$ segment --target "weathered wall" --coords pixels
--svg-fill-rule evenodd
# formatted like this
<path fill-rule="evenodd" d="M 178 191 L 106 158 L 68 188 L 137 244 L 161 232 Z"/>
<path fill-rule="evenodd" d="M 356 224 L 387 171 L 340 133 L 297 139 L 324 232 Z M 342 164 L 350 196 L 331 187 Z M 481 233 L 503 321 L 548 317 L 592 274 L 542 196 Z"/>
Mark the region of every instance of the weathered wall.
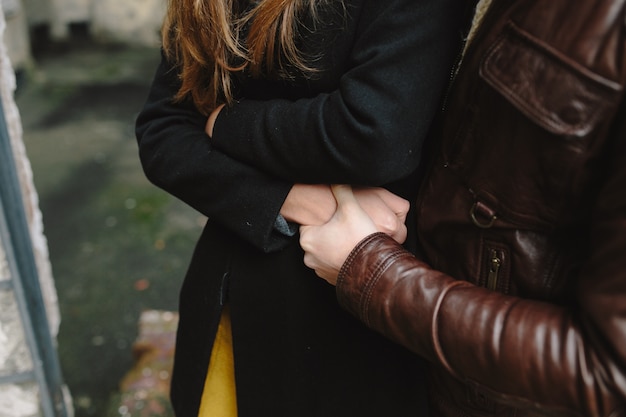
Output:
<path fill-rule="evenodd" d="M 70 26 L 75 23 L 86 24 L 94 38 L 102 40 L 153 46 L 159 45 L 160 40 L 159 31 L 167 0 L 0 0 L 0 93 L 16 163 L 36 262 L 47 315 L 52 336 L 56 337 L 60 321 L 56 292 L 49 262 L 47 243 L 43 230 L 42 217 L 38 205 L 38 196 L 33 184 L 31 168 L 22 140 L 22 128 L 19 112 L 13 98 L 16 85 L 15 70 L 30 66 L 32 61 L 31 52 L 30 29 L 39 25 L 49 26 L 53 40 L 61 40 L 70 34 Z M 31 368 L 33 364 L 27 349 L 15 298 L 8 292 L 0 293 L 0 377 Z M 24 384 L 0 385 L 0 417 L 39 417 L 41 412 L 38 402 L 38 387 L 33 383 Z M 0 240 L 0 281 L 13 279 L 7 267 L 5 253 L 6 249 Z M 68 408 L 71 412 L 70 394 L 66 393 Z"/>
<path fill-rule="evenodd" d="M 92 34 L 101 38 L 146 45 L 158 45 L 160 41 L 160 29 L 166 4 L 166 0 L 94 0 L 92 17 L 90 18 Z"/>
<path fill-rule="evenodd" d="M 19 177 L 23 193 L 23 197 L 26 214 L 31 230 L 31 239 L 33 243 L 37 265 L 46 304 L 46 310 L 51 326 L 52 335 L 56 336 L 60 320 L 56 297 L 48 254 L 47 242 L 44 235 L 42 216 L 38 204 L 38 196 L 34 187 L 30 163 L 27 157 L 23 141 L 20 114 L 13 97 L 16 86 L 16 80 L 12 68 L 14 64 L 7 42 L 7 37 L 10 26 L 6 25 L 3 18 L 0 35 L 0 93 L 6 121 Z"/>
<path fill-rule="evenodd" d="M 49 260 L 47 243 L 43 230 L 42 216 L 38 204 L 38 197 L 33 183 L 31 167 L 25 151 L 22 135 L 21 119 L 13 97 L 16 86 L 16 81 L 6 35 L 13 26 L 9 26 L 9 19 L 13 19 L 20 10 L 18 1 L 12 3 L 2 0 L 3 11 L 10 11 L 5 22 L 4 13 L 0 13 L 0 96 L 12 148 L 28 226 L 30 238 L 51 335 L 56 338 L 60 321 L 58 303 Z M 0 375 L 6 376 L 30 370 L 35 366 L 26 342 L 24 330 L 26 325 L 19 313 L 17 299 L 13 291 L 2 291 L 0 295 Z M 0 415 L 4 417 L 35 417 L 40 415 L 39 398 L 39 388 L 35 382 L 0 385 Z M 0 280 L 9 281 L 18 279 L 11 274 L 6 255 L 8 249 L 0 241 Z M 67 404 L 70 404 L 68 392 Z"/>
<path fill-rule="evenodd" d="M 157 45 L 159 41 L 159 31 L 167 0 L 22 0 L 29 25 L 38 25 L 45 24 L 50 26 L 52 37 L 60 39 L 69 35 L 69 26 L 73 23 L 87 23 L 93 36 L 107 40 L 112 40 L 147 45 Z"/>
<path fill-rule="evenodd" d="M 2 0 L 0 3 L 4 17 L 6 28 L 3 34 L 3 40 L 11 63 L 14 68 L 24 68 L 29 66 L 31 62 L 31 49 L 27 19 L 25 10 L 20 0 Z"/>

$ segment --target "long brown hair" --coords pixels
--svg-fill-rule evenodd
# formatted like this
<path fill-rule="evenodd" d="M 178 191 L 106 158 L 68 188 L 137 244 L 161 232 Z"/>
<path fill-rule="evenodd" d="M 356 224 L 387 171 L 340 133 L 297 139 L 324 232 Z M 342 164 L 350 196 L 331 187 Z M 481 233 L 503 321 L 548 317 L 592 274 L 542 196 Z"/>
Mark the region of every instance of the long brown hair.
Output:
<path fill-rule="evenodd" d="M 308 11 L 316 19 L 316 7 L 325 0 L 262 0 L 248 8 L 248 1 L 236 0 L 169 0 L 162 31 L 163 45 L 167 58 L 178 62 L 182 85 L 175 98 L 181 100 L 190 95 L 200 111 L 208 115 L 218 104 L 233 102 L 232 72 L 248 69 L 253 77 L 278 75 L 284 77 L 289 67 L 307 73 L 315 71 L 308 63 L 297 48 L 297 26 L 302 12 Z M 243 28 L 247 28 L 247 36 L 244 42 L 240 38 Z"/>

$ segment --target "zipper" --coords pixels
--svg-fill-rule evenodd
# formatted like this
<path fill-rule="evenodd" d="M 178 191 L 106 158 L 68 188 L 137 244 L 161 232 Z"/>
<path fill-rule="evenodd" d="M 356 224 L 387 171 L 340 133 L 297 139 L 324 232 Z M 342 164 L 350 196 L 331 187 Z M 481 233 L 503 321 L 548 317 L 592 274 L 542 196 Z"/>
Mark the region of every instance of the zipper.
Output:
<path fill-rule="evenodd" d="M 502 260 L 497 251 L 495 250 L 491 250 L 490 258 L 489 263 L 489 271 L 487 279 L 487 288 L 494 291 L 497 289 L 498 282 L 499 276 L 500 268 L 502 264 Z"/>
<path fill-rule="evenodd" d="M 466 10 L 462 13 L 464 22 L 464 26 L 461 30 L 461 40 L 459 43 L 459 50 L 454 58 L 452 67 L 451 67 L 447 86 L 444 92 L 441 108 L 442 113 L 446 109 L 446 105 L 454 82 L 464 56 L 467 45 L 468 37 L 472 24 L 476 6 L 479 0 L 475 0 L 466 4 Z"/>

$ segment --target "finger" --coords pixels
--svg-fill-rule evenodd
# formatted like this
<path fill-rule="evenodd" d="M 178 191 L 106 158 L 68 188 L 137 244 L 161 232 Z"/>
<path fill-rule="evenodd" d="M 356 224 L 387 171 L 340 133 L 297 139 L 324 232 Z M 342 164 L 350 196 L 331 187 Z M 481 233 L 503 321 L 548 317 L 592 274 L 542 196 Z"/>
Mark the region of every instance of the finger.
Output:
<path fill-rule="evenodd" d="M 410 203 L 406 200 L 398 196 L 392 194 L 392 196 L 389 200 L 385 200 L 388 205 L 395 213 L 398 217 L 405 216 L 408 211 L 410 207 Z"/>
<path fill-rule="evenodd" d="M 392 236 L 393 239 L 397 242 L 401 244 L 403 244 L 406 240 L 408 231 L 407 230 L 406 226 L 403 224 Z"/>
<path fill-rule="evenodd" d="M 409 211 L 410 205 L 409 201 L 383 188 L 378 189 L 378 194 L 383 201 L 399 216 L 404 215 Z"/>
<path fill-rule="evenodd" d="M 315 270 L 315 269 L 317 266 L 316 260 L 309 252 L 305 252 L 303 259 L 304 264 L 309 268 Z"/>
<path fill-rule="evenodd" d="M 338 205 L 347 204 L 358 204 L 353 192 L 351 185 L 339 184 L 331 185 L 331 189 L 336 200 Z"/>
<path fill-rule="evenodd" d="M 310 235 L 312 235 L 314 230 L 312 226 L 301 226 L 299 235 L 299 242 L 302 249 L 307 252 L 312 250 L 313 246 L 314 238 Z"/>
<path fill-rule="evenodd" d="M 317 276 L 327 281 L 329 284 L 336 285 L 337 273 L 324 267 L 324 264 L 320 262 L 317 258 L 312 255 L 308 253 L 305 253 L 304 258 L 304 264 L 309 268 L 313 270 Z"/>

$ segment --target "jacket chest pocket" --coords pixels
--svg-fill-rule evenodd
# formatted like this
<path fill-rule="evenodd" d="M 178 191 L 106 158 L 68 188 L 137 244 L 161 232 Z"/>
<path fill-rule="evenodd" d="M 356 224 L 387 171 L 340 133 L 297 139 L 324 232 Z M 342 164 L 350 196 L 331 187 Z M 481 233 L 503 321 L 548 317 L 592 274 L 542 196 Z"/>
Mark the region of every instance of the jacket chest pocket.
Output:
<path fill-rule="evenodd" d="M 611 108 L 615 106 L 622 89 L 621 85 L 594 72 L 561 52 L 554 47 L 537 39 L 510 21 L 503 33 L 488 51 L 480 69 L 480 76 L 519 111 L 534 123 L 554 135 L 568 140 L 583 139 L 591 133 Z"/>
<path fill-rule="evenodd" d="M 598 74 L 583 66 L 509 22 L 492 46 L 483 53 L 484 58 L 480 62 L 480 80 L 469 102 L 453 102 L 450 107 L 461 120 L 454 133 L 448 132 L 443 143 L 443 156 L 446 167 L 463 180 L 471 192 L 513 221 L 529 227 L 553 224 L 572 214 L 593 175 L 594 163 L 611 126 L 614 113 L 622 93 L 621 85 Z"/>

